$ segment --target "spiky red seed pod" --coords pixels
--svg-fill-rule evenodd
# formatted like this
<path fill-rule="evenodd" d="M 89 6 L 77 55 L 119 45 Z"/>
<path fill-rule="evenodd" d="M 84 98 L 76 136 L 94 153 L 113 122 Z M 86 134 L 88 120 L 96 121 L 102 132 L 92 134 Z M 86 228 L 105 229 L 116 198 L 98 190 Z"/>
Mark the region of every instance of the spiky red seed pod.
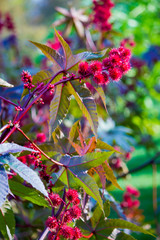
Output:
<path fill-rule="evenodd" d="M 87 62 L 82 62 L 79 64 L 79 68 L 78 73 L 83 76 L 84 76 L 89 73 L 89 66 Z"/>
<path fill-rule="evenodd" d="M 70 227 L 66 225 L 63 225 L 60 230 L 59 234 L 63 236 L 65 239 L 72 239 L 73 237 L 74 231 L 73 233 L 73 228 Z"/>
<path fill-rule="evenodd" d="M 103 70 L 102 69 L 102 63 L 98 61 L 94 61 L 90 63 L 89 67 L 89 71 L 93 74 L 95 74 L 95 72 Z"/>
<path fill-rule="evenodd" d="M 132 201 L 132 206 L 136 208 L 138 208 L 140 205 L 140 201 L 137 199 L 136 199 Z"/>
<path fill-rule="evenodd" d="M 51 193 L 50 195 L 49 193 L 49 198 L 50 198 L 52 202 L 52 206 L 56 208 L 57 207 L 61 204 L 62 200 L 58 194 Z"/>
<path fill-rule="evenodd" d="M 79 219 L 81 216 L 81 209 L 76 205 L 72 207 L 69 209 L 70 214 L 73 219 Z"/>
<path fill-rule="evenodd" d="M 129 61 L 129 60 L 131 57 L 131 50 L 127 48 L 123 47 L 119 47 L 118 50 L 121 58 L 125 61 Z"/>
<path fill-rule="evenodd" d="M 103 63 L 103 65 L 107 70 L 112 67 L 110 60 L 110 58 L 107 58 L 103 59 L 102 65 Z"/>
<path fill-rule="evenodd" d="M 112 80 L 116 81 L 120 80 L 120 79 L 122 76 L 122 72 L 119 68 L 115 68 L 111 69 L 110 67 L 109 72 L 109 76 L 110 76 Z"/>
<path fill-rule="evenodd" d="M 109 55 L 110 57 L 114 55 L 118 55 L 119 57 L 119 53 L 118 49 L 114 48 L 110 50 Z"/>
<path fill-rule="evenodd" d="M 104 76 L 103 75 L 101 71 L 96 71 L 93 77 L 93 81 L 94 81 L 98 84 L 104 84 L 105 82 Z"/>
<path fill-rule="evenodd" d="M 140 196 L 140 192 L 135 188 L 131 186 L 127 186 L 126 189 L 127 193 L 130 193 L 128 194 L 132 195 L 136 197 L 139 197 Z"/>
<path fill-rule="evenodd" d="M 66 193 L 66 197 L 68 201 L 73 203 L 78 197 L 78 192 L 77 191 L 73 189 L 69 189 Z"/>
<path fill-rule="evenodd" d="M 115 54 L 112 55 L 108 58 L 110 59 L 108 59 L 112 67 L 119 66 L 120 66 L 122 62 L 120 56 Z"/>
<path fill-rule="evenodd" d="M 40 143 L 44 143 L 46 140 L 46 135 L 43 133 L 38 133 L 36 137 L 36 140 Z"/>
<path fill-rule="evenodd" d="M 49 218 L 47 219 L 45 225 L 46 223 L 46 225 L 49 229 L 51 231 L 56 231 L 56 230 L 58 226 L 57 218 L 53 217 L 49 216 L 51 217 L 47 217 Z"/>
<path fill-rule="evenodd" d="M 109 76 L 106 72 L 102 72 L 102 74 L 104 78 L 104 83 L 107 85 L 109 82 Z"/>
<path fill-rule="evenodd" d="M 79 228 L 78 227 L 74 227 L 76 228 L 73 228 L 73 236 L 72 240 L 76 240 L 82 237 L 82 234 Z"/>
<path fill-rule="evenodd" d="M 131 68 L 131 66 L 129 62 L 123 62 L 120 66 L 120 68 L 123 74 L 127 73 Z"/>
<path fill-rule="evenodd" d="M 63 212 L 61 213 L 61 217 L 63 217 L 63 223 L 70 223 L 72 220 L 73 219 L 71 215 L 69 210 L 68 209 L 65 213 Z"/>

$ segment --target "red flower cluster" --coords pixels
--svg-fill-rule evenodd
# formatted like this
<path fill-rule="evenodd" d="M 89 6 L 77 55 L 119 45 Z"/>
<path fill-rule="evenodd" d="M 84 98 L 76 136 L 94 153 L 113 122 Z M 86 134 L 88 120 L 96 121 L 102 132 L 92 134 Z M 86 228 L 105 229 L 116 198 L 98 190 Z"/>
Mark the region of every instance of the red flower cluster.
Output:
<path fill-rule="evenodd" d="M 140 193 L 138 190 L 130 186 L 127 186 L 126 189 L 126 191 L 123 196 L 123 200 L 121 204 L 122 208 L 138 208 L 140 204 L 139 200 L 138 199 L 134 199 L 138 197 L 139 197 Z"/>
<path fill-rule="evenodd" d="M 80 74 L 80 78 L 82 78 L 82 79 L 86 77 L 93 76 L 93 81 L 94 81 L 98 84 L 108 84 L 110 80 L 119 81 L 123 74 L 127 73 L 130 69 L 130 63 L 129 63 L 131 56 L 131 50 L 123 47 L 119 47 L 118 49 L 112 49 L 109 53 L 109 57 L 104 59 L 102 63 L 98 61 L 94 61 L 89 64 L 86 62 L 82 62 L 79 64 L 79 68 L 78 73 Z"/>
<path fill-rule="evenodd" d="M 27 72 L 29 71 L 25 71 L 23 70 L 21 75 L 21 79 L 23 83 L 24 81 L 24 88 L 33 89 L 31 88 L 35 87 L 32 83 L 32 76 Z"/>
<path fill-rule="evenodd" d="M 93 9 L 94 13 L 93 17 L 93 21 L 99 30 L 103 31 L 107 31 L 111 30 L 112 26 L 108 21 L 111 15 L 111 8 L 115 7 L 114 6 L 114 4 L 110 1 L 112 0 L 102 0 L 96 1 L 98 0 L 93 0 L 93 5 L 94 3 Z"/>
<path fill-rule="evenodd" d="M 15 30 L 15 28 L 12 18 L 9 13 L 6 13 L 3 20 L 1 12 L 0 14 L 0 32 L 1 32 L 3 28 L 7 28 L 8 30 L 13 31 Z"/>
<path fill-rule="evenodd" d="M 77 191 L 73 189 L 69 189 L 66 193 L 66 203 L 61 199 L 59 195 L 54 193 L 50 193 L 49 197 L 52 202 L 52 206 L 56 207 L 60 206 L 61 203 L 64 204 L 64 211 L 63 208 L 59 216 L 55 217 L 48 217 L 47 221 L 46 222 L 46 226 L 48 227 L 51 232 L 48 236 L 49 240 L 55 239 L 55 235 L 57 240 L 60 239 L 60 235 L 61 236 L 66 239 L 76 240 L 82 237 L 82 236 L 81 232 L 79 228 L 75 227 L 74 228 L 67 225 L 67 223 L 71 223 L 72 221 L 80 218 L 81 216 L 81 210 L 79 206 L 77 205 L 79 204 L 78 193 Z"/>

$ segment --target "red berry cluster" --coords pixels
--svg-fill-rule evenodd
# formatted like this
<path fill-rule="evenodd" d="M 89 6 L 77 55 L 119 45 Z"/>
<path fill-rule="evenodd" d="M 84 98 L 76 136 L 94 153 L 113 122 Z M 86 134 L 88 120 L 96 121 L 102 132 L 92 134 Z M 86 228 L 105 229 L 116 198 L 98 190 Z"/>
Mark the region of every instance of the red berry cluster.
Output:
<path fill-rule="evenodd" d="M 108 84 L 109 80 L 118 81 L 119 81 L 123 74 L 127 73 L 130 69 L 130 64 L 129 62 L 131 57 L 131 53 L 130 49 L 122 47 L 117 48 L 119 49 L 112 49 L 109 53 L 109 57 L 105 58 L 102 63 L 98 61 L 94 61 L 89 64 L 86 62 L 82 62 L 79 64 L 79 68 L 78 73 L 80 74 L 80 78 L 82 79 L 91 76 L 93 76 L 93 81 L 94 81 L 98 84 Z"/>
<path fill-rule="evenodd" d="M 123 196 L 123 201 L 121 202 L 121 206 L 124 210 L 124 214 L 125 213 L 127 217 L 131 218 L 131 216 L 133 216 L 134 211 L 139 207 L 140 203 L 138 199 L 135 198 L 138 198 L 140 196 L 140 192 L 135 188 L 134 188 L 131 186 L 127 186 L 126 189 L 126 191 Z"/>
<path fill-rule="evenodd" d="M 14 31 L 15 29 L 15 28 L 11 15 L 8 13 L 6 13 L 3 19 L 1 11 L 0 13 L 0 34 L 3 29 L 4 28 L 5 28 L 10 31 Z"/>
<path fill-rule="evenodd" d="M 76 227 L 71 227 L 66 224 L 73 222 L 72 221 L 80 218 L 81 216 L 81 210 L 79 206 L 78 206 L 80 202 L 78 197 L 78 193 L 77 191 L 73 189 L 69 189 L 66 193 L 66 202 L 63 201 L 58 194 L 50 193 L 49 195 L 50 201 L 51 199 L 52 207 L 58 208 L 62 202 L 63 205 L 64 203 L 64 210 L 63 208 L 61 212 L 58 217 L 53 216 L 48 217 L 47 221 L 46 222 L 46 226 L 49 228 L 50 232 L 47 239 L 51 240 L 56 239 L 56 240 L 60 239 L 61 235 L 64 239 L 69 239 L 76 240 L 82 237 L 82 235 L 80 229 Z"/>
<path fill-rule="evenodd" d="M 93 17 L 93 21 L 99 30 L 103 31 L 107 31 L 111 30 L 112 26 L 108 21 L 111 15 L 111 8 L 115 7 L 114 6 L 114 4 L 110 1 L 112 0 L 102 0 L 96 1 L 98 0 L 93 0 L 93 9 L 94 13 Z"/>

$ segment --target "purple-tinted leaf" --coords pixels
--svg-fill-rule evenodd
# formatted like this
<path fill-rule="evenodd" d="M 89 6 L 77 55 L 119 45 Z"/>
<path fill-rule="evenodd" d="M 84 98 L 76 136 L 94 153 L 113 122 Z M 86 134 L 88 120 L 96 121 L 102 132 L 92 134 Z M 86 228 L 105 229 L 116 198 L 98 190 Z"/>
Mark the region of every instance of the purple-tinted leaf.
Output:
<path fill-rule="evenodd" d="M 2 164 L 0 164 L 0 207 L 2 206 L 5 201 L 7 196 L 9 192 L 8 177 L 6 172 Z"/>
<path fill-rule="evenodd" d="M 17 158 L 10 154 L 0 155 L 0 163 L 6 164 L 10 166 L 10 168 L 14 170 L 17 173 L 26 181 L 32 185 L 32 186 L 38 190 L 47 197 L 48 197 L 48 194 L 44 187 L 43 183 L 37 174 L 37 173 L 27 166 L 18 160 Z"/>
<path fill-rule="evenodd" d="M 25 150 L 26 151 L 37 152 L 36 150 L 29 148 L 13 143 L 3 143 L 1 144 L 0 145 L 0 154 L 15 153 L 20 152 Z"/>

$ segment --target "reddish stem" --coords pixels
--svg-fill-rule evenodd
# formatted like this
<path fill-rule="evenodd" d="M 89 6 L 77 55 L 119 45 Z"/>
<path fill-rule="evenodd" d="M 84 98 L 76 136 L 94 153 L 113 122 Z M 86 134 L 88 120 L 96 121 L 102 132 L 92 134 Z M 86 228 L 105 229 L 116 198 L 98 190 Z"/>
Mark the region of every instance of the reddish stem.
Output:
<path fill-rule="evenodd" d="M 31 141 L 29 137 L 22 131 L 24 130 L 22 130 L 18 127 L 17 126 L 17 130 L 22 133 L 22 134 L 35 148 L 48 159 L 54 163 L 55 164 L 60 165 L 58 166 L 63 166 L 63 164 L 56 161 L 51 158 L 42 151 L 35 143 Z"/>

